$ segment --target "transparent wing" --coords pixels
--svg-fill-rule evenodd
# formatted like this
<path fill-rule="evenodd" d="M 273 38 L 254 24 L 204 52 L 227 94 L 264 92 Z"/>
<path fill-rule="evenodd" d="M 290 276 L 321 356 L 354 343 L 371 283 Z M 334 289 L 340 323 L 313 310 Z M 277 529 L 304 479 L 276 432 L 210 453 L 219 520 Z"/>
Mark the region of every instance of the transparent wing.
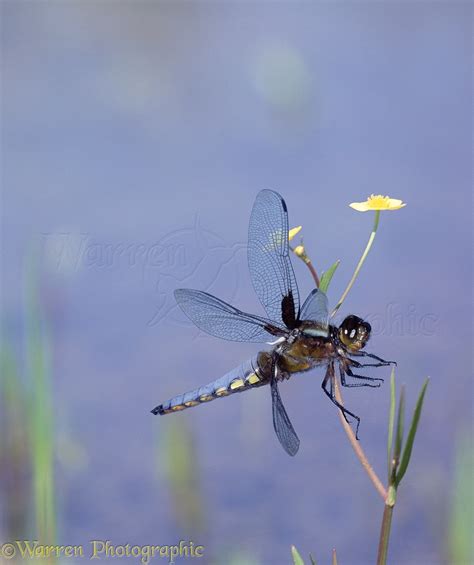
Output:
<path fill-rule="evenodd" d="M 276 192 L 269 190 L 262 190 L 257 196 L 251 214 L 249 226 L 248 259 L 250 274 L 255 291 L 269 318 L 280 324 L 284 324 L 290 329 L 296 326 L 299 313 L 299 293 L 294 273 L 289 256 L 288 225 L 288 215 L 286 205 L 282 197 Z"/>
<path fill-rule="evenodd" d="M 316 322 L 327 329 L 329 323 L 328 300 L 325 293 L 315 288 L 310 292 L 301 309 L 300 316 L 300 320 L 308 320 Z"/>
<path fill-rule="evenodd" d="M 273 376 L 271 380 L 272 409 L 274 430 L 283 448 L 290 456 L 294 456 L 299 449 L 300 441 L 293 427 L 282 402 L 280 395 L 276 378 Z"/>
<path fill-rule="evenodd" d="M 205 292 L 189 289 L 177 289 L 174 294 L 178 304 L 183 311 L 193 322 L 200 329 L 213 336 L 232 341 L 255 342 L 268 342 L 287 333 L 284 326 L 279 326 L 265 318 L 245 313 L 217 298 Z"/>

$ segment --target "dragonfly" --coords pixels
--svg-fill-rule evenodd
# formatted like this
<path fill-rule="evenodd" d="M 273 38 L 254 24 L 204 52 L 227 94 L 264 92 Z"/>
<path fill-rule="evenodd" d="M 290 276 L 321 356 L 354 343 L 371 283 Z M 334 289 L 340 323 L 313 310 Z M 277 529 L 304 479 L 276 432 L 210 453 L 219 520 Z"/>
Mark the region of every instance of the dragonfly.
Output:
<path fill-rule="evenodd" d="M 356 315 L 348 315 L 339 326 L 331 324 L 326 293 L 315 287 L 301 305 L 298 287 L 290 258 L 288 210 L 284 199 L 275 191 L 263 190 L 258 193 L 250 217 L 248 236 L 248 265 L 253 286 L 267 316 L 246 313 L 206 292 L 190 289 L 177 289 L 174 294 L 178 305 L 199 329 L 215 337 L 240 342 L 266 343 L 272 349 L 259 351 L 255 356 L 213 382 L 172 398 L 151 410 L 154 415 L 165 415 L 206 403 L 212 400 L 266 385 L 270 386 L 274 431 L 284 450 L 292 457 L 298 452 L 300 442 L 284 406 L 278 384 L 296 374 L 306 372 L 318 367 L 326 367 L 325 375 L 322 381 L 322 390 L 342 413 L 347 422 L 355 422 L 357 439 L 360 422 L 360 417 L 350 411 L 337 400 L 335 392 L 336 378 L 343 387 L 379 387 L 384 379 L 357 374 L 353 371 L 365 367 L 381 367 L 394 363 L 362 350 L 370 339 L 371 325 Z"/>

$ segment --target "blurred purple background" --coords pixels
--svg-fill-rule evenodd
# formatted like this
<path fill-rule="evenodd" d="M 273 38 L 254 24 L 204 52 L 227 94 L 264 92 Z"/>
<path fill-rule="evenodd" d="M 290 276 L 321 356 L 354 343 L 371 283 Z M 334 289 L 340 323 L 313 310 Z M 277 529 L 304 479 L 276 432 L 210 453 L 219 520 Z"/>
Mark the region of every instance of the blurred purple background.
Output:
<path fill-rule="evenodd" d="M 171 396 L 217 378 L 258 350 L 257 345 L 223 342 L 198 333 L 175 308 L 171 291 L 182 286 L 207 290 L 249 312 L 263 313 L 252 290 L 246 264 L 247 223 L 255 196 L 261 188 L 274 188 L 286 198 L 292 226 L 302 224 L 306 247 L 319 271 L 342 259 L 328 295 L 333 305 L 341 294 L 367 241 L 374 217 L 351 210 L 348 204 L 379 192 L 408 202 L 402 211 L 383 214 L 373 251 L 341 312 L 369 317 L 375 327 L 369 350 L 398 362 L 397 383 L 406 382 L 409 414 L 425 376 L 432 376 L 412 463 L 400 491 L 391 544 L 393 564 L 445 563 L 445 542 L 456 441 L 472 427 L 471 320 L 471 202 L 472 4 L 430 2 L 368 3 L 2 2 L 2 194 L 2 324 L 21 353 L 25 262 L 33 255 L 41 277 L 41 295 L 51 334 L 58 460 L 57 485 L 61 542 L 77 544 L 100 538 L 122 543 L 170 544 L 187 536 L 174 516 L 169 484 L 157 470 L 157 457 L 167 457 L 159 442 L 170 421 L 152 416 L 149 409 Z M 273 434 L 269 390 L 260 389 L 178 415 L 191 426 L 198 457 L 195 471 L 205 503 L 206 529 L 195 542 L 206 545 L 207 554 L 239 550 L 262 563 L 289 563 L 291 543 L 325 563 L 336 546 L 342 564 L 373 563 L 383 507 L 346 440 L 334 407 L 320 391 L 321 372 L 296 376 L 280 389 L 303 446 L 294 460 L 284 453 Z M 385 444 L 389 391 L 388 380 L 381 389 L 345 391 L 346 405 L 363 418 L 359 435 L 380 476 L 385 476 Z M 311 290 L 311 280 L 303 265 L 294 262 L 302 296 Z M 76 456 L 69 462 L 64 445 L 75 445 Z"/>

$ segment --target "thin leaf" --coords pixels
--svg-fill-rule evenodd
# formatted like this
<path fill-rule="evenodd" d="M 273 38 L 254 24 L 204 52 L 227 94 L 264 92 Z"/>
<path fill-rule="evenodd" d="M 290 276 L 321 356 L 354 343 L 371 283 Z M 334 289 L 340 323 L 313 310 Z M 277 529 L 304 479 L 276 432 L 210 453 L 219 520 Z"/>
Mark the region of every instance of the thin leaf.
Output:
<path fill-rule="evenodd" d="M 168 482 L 172 503 L 173 510 L 183 530 L 196 531 L 205 523 L 204 508 L 202 502 L 199 475 L 195 472 L 198 465 L 192 430 L 186 417 L 167 422 L 166 426 L 162 426 L 159 445 L 157 445 L 157 457 L 158 471 L 162 473 L 164 479 Z"/>
<path fill-rule="evenodd" d="M 293 560 L 294 565 L 304 565 L 304 562 L 302 558 L 294 545 L 291 548 L 291 549 Z"/>
<path fill-rule="evenodd" d="M 472 486 L 472 478 L 474 474 L 474 452 L 471 437 L 469 431 L 463 439 L 459 438 L 457 442 L 454 469 L 454 487 L 452 495 L 450 514 L 448 524 L 449 563 L 474 563 L 474 547 L 472 543 L 472 510 L 474 506 L 474 490 Z"/>
<path fill-rule="evenodd" d="M 336 550 L 334 547 L 332 554 L 332 565 L 337 565 L 337 557 Z"/>
<path fill-rule="evenodd" d="M 424 383 L 421 390 L 414 412 L 407 438 L 403 451 L 398 472 L 396 478 L 396 485 L 398 486 L 404 475 L 407 469 L 411 456 L 413 445 L 417 430 L 421 414 L 425 394 L 429 380 L 429 378 L 427 378 Z"/>
<path fill-rule="evenodd" d="M 27 263 L 27 273 L 25 281 L 26 315 L 26 343 L 28 376 L 31 389 L 29 402 L 30 406 L 26 415 L 29 428 L 32 451 L 32 465 L 33 495 L 35 511 L 35 526 L 39 538 L 49 544 L 55 544 L 57 529 L 55 480 L 54 464 L 55 456 L 55 439 L 54 434 L 52 380 L 52 368 L 49 334 L 38 294 L 37 270 L 35 260 L 31 259 Z M 57 562 L 52 556 L 49 563 Z"/>
<path fill-rule="evenodd" d="M 320 287 L 319 285 L 320 290 L 326 293 L 328 289 L 329 285 L 336 270 L 340 263 L 340 260 L 337 260 L 327 271 L 323 272 L 321 277 L 320 280 Z"/>
<path fill-rule="evenodd" d="M 0 349 L 0 469 L 4 469 L 5 473 L 0 472 L 1 478 L 1 488 L 3 528 L 8 539 L 20 539 L 27 530 L 30 521 L 30 504 L 29 478 L 24 472 L 25 468 L 31 468 L 31 446 L 29 441 L 26 414 L 28 409 L 27 402 L 27 391 L 12 349 L 9 344 L 1 343 Z"/>
<path fill-rule="evenodd" d="M 313 554 L 309 554 L 310 560 L 311 561 L 311 565 L 317 565 L 315 560 L 312 555 Z"/>
<path fill-rule="evenodd" d="M 392 470 L 391 478 L 390 480 L 392 484 L 395 482 L 395 474 L 398 468 L 402 448 L 404 427 L 405 394 L 404 386 L 402 386 L 400 394 L 399 404 L 398 409 L 398 414 L 396 428 L 395 444 L 393 454 L 393 458 L 394 462 Z"/>
<path fill-rule="evenodd" d="M 396 369 L 392 368 L 390 380 L 390 402 L 389 421 L 388 430 L 387 453 L 388 478 L 390 482 L 390 480 L 392 469 L 392 456 L 393 438 L 393 434 L 395 415 L 396 402 L 395 381 L 395 370 Z"/>

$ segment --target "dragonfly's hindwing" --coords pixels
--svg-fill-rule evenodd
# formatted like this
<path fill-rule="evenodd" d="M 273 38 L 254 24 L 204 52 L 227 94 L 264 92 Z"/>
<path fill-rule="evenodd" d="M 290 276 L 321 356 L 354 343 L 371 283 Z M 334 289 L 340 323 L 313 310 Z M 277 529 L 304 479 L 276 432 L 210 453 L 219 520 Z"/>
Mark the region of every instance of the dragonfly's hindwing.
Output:
<path fill-rule="evenodd" d="M 249 389 L 268 384 L 270 380 L 270 374 L 271 360 L 269 352 L 260 352 L 259 354 L 250 359 L 220 378 L 204 386 L 180 395 L 176 396 L 154 409 L 152 413 L 162 415 L 186 409 L 212 400 L 216 398 L 223 397 L 238 392 L 242 392 Z"/>

